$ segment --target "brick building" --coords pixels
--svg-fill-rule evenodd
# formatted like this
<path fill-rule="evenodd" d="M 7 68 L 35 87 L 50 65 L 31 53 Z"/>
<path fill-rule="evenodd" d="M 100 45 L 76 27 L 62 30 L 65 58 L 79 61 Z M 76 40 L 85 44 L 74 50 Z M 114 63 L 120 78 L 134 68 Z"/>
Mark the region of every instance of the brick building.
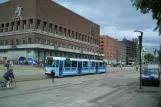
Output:
<path fill-rule="evenodd" d="M 113 38 L 106 35 L 101 35 L 100 38 L 100 44 L 101 50 L 102 50 L 104 55 L 103 59 L 106 61 L 110 62 L 113 61 L 111 62 L 116 62 L 116 40 Z"/>
<path fill-rule="evenodd" d="M 127 57 L 126 52 L 126 44 L 122 41 L 116 41 L 116 57 L 118 58 L 115 58 L 119 61 L 126 62 L 126 55 Z"/>
<path fill-rule="evenodd" d="M 10 0 L 0 4 L 0 58 L 6 57 L 10 60 L 17 60 L 21 56 L 27 57 L 31 57 L 37 60 L 45 60 L 45 56 L 53 56 L 72 57 L 83 58 L 98 59 L 104 55 L 100 53 L 99 43 L 100 29 L 99 25 L 92 22 L 56 3 L 51 0 Z"/>

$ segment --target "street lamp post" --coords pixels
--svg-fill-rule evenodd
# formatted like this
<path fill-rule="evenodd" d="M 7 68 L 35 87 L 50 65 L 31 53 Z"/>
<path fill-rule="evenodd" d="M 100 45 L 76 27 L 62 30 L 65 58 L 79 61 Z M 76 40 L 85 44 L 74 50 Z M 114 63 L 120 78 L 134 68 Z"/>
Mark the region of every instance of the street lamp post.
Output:
<path fill-rule="evenodd" d="M 140 53 L 140 90 L 141 88 L 141 84 L 142 86 L 141 81 L 141 73 L 142 75 L 141 70 L 141 65 L 142 63 L 141 59 L 141 55 L 142 43 L 143 32 L 141 31 L 136 30 L 133 32 L 138 32 L 142 34 L 139 36 L 139 41 Z"/>

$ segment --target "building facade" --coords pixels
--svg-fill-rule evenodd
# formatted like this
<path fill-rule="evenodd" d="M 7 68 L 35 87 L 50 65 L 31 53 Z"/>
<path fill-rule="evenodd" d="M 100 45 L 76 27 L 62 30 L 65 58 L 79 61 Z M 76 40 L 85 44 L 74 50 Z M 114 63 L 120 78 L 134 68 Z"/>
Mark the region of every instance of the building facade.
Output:
<path fill-rule="evenodd" d="M 117 61 L 127 62 L 126 61 L 126 44 L 122 41 L 116 41 L 116 57 Z"/>
<path fill-rule="evenodd" d="M 100 47 L 103 52 L 104 56 L 103 59 L 108 62 L 110 63 L 111 62 L 116 62 L 116 40 L 113 38 L 109 36 L 105 35 L 101 35 L 100 38 Z"/>
<path fill-rule="evenodd" d="M 37 60 L 45 60 L 45 56 L 51 56 L 70 57 L 81 58 L 98 59 L 103 56 L 99 47 L 100 26 L 97 24 L 90 21 L 75 13 L 56 3 L 51 0 L 12 0 L 0 4 L 0 57 L 1 59 L 5 57 L 10 60 L 18 60 L 18 58 L 22 56 L 27 57 L 31 57 Z"/>
<path fill-rule="evenodd" d="M 138 38 L 133 38 L 132 41 L 136 43 L 137 50 L 137 54 L 136 63 L 138 64 L 140 60 L 140 47 L 138 43 Z"/>
<path fill-rule="evenodd" d="M 139 56 L 138 55 L 138 45 L 137 47 L 138 43 L 137 45 L 136 41 L 126 40 L 128 39 L 124 38 L 123 41 L 126 45 L 126 56 L 128 57 L 129 61 L 129 62 L 133 63 L 131 62 L 136 62 Z"/>

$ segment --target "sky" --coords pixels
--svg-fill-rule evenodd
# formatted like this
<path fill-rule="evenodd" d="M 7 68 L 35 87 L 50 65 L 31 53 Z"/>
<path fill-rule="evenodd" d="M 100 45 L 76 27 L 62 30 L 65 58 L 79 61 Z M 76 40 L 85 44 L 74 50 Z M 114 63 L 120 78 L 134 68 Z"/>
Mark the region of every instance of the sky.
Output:
<path fill-rule="evenodd" d="M 152 18 L 151 13 L 147 14 L 141 14 L 139 10 L 138 12 L 135 7 L 132 6 L 131 0 L 52 0 L 67 8 L 90 20 L 95 23 L 96 23 L 100 25 L 100 34 L 102 35 L 106 35 L 110 36 L 119 40 L 123 40 L 121 39 L 126 38 L 132 41 L 132 38 L 136 38 L 141 34 L 137 33 L 134 33 L 134 30 L 140 30 L 144 32 L 143 39 L 143 45 L 147 53 L 153 53 L 155 48 L 158 49 L 161 43 L 161 36 L 158 36 L 158 32 L 153 32 L 154 27 L 155 29 L 156 21 L 152 20 Z M 0 0 L 0 3 L 7 1 L 8 0 Z"/>

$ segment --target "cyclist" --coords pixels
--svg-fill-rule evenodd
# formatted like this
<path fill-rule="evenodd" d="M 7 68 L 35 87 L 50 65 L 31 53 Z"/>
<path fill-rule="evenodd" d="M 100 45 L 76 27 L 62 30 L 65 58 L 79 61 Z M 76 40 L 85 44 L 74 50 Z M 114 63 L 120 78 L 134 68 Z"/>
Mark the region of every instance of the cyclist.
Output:
<path fill-rule="evenodd" d="M 14 78 L 13 69 L 11 69 L 7 70 L 7 71 L 3 76 L 6 81 L 7 85 L 7 88 L 9 88 L 9 84 L 12 79 L 16 79 Z"/>

